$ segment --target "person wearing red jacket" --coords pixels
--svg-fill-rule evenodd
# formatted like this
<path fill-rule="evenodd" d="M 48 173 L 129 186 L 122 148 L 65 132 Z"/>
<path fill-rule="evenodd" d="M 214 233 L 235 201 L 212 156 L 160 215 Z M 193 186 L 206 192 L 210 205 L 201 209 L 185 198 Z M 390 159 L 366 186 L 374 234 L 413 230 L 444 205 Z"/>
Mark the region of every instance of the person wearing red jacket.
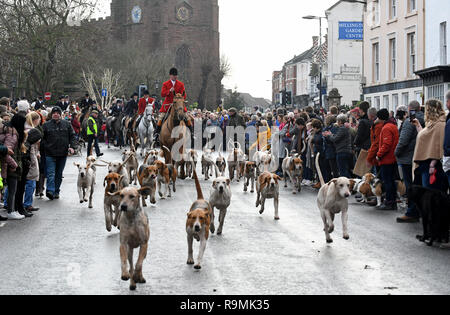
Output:
<path fill-rule="evenodd" d="M 170 108 L 173 103 L 174 97 L 177 93 L 183 95 L 184 99 L 187 97 L 185 87 L 183 82 L 177 80 L 178 76 L 178 70 L 175 68 L 171 68 L 169 74 L 171 79 L 165 82 L 164 81 L 161 92 L 161 97 L 163 97 L 164 101 L 159 112 L 162 113 L 167 114 Z M 155 133 L 155 141 L 157 141 L 161 129 L 164 116 L 163 114 L 158 121 L 157 125 L 157 129 Z M 192 127 L 189 120 L 187 124 L 190 129 Z M 184 111 L 187 112 L 187 109 L 185 105 Z"/>
<path fill-rule="evenodd" d="M 79 114 L 74 113 L 72 116 L 71 124 L 74 130 L 77 137 L 79 137 L 79 136 L 81 129 L 81 125 L 79 119 Z"/>
<path fill-rule="evenodd" d="M 396 197 L 396 191 L 394 174 L 396 173 L 395 167 L 396 163 L 395 150 L 399 140 L 399 134 L 396 122 L 394 118 L 390 118 L 389 111 L 386 109 L 382 109 L 377 114 L 378 119 L 384 121 L 384 124 L 380 136 L 379 148 L 377 153 L 376 158 L 380 167 L 380 176 L 383 183 L 386 194 L 385 203 L 376 208 L 379 210 L 397 210 Z"/>
<path fill-rule="evenodd" d="M 154 107 L 155 99 L 151 97 L 149 91 L 144 91 L 144 96 L 139 100 L 138 107 L 138 114 L 139 116 L 143 115 L 148 104 L 153 104 Z"/>

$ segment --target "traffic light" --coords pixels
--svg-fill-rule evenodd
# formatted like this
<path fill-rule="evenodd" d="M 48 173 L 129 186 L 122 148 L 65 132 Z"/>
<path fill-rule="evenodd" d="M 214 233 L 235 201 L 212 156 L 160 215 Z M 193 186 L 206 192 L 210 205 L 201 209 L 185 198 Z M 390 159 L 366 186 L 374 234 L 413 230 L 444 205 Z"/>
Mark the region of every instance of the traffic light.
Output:
<path fill-rule="evenodd" d="M 286 105 L 292 105 L 292 92 L 288 91 L 290 92 L 286 92 Z"/>
<path fill-rule="evenodd" d="M 285 106 L 286 104 L 286 91 L 282 91 L 281 96 L 282 96 L 281 105 Z"/>

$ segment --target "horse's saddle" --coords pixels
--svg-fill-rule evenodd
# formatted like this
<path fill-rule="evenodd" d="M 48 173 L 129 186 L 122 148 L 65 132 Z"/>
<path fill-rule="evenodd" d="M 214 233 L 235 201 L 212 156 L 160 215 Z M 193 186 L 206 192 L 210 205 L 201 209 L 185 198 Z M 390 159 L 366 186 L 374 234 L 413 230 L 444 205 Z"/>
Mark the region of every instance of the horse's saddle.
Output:
<path fill-rule="evenodd" d="M 136 126 L 136 120 L 137 120 L 139 116 L 137 115 L 136 115 L 132 117 L 127 117 L 126 116 L 124 125 L 125 129 L 130 129 L 134 130 Z"/>
<path fill-rule="evenodd" d="M 134 130 L 138 129 L 137 128 L 140 124 L 140 122 L 143 117 L 144 116 L 138 116 L 134 121 L 132 125 L 132 129 Z"/>

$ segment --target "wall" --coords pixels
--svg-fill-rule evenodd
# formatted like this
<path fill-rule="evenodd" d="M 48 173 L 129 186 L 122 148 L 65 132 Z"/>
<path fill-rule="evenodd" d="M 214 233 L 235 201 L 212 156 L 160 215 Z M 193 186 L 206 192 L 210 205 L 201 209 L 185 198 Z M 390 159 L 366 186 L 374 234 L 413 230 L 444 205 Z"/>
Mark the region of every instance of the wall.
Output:
<path fill-rule="evenodd" d="M 380 95 L 389 97 L 391 105 L 393 95 L 405 92 L 409 93 L 409 100 L 416 99 L 416 93 L 422 90 L 419 77 L 414 74 L 408 74 L 408 65 L 407 34 L 414 31 L 416 35 L 416 71 L 424 68 L 425 64 L 425 29 L 424 25 L 425 13 L 424 0 L 417 0 L 417 10 L 408 13 L 407 2 L 409 1 L 397 0 L 397 17 L 391 18 L 389 12 L 388 0 L 381 0 L 377 2 L 369 0 L 365 14 L 364 27 L 364 76 L 367 80 L 367 84 L 365 90 L 365 98 L 372 97 Z M 390 66 L 389 39 L 396 38 L 396 44 L 397 48 L 396 57 L 397 62 L 395 79 L 390 77 Z M 373 61 L 373 43 L 379 43 L 380 61 L 380 77 L 378 81 L 374 80 Z M 379 23 L 373 21 L 375 15 L 372 5 L 379 3 Z M 374 88 L 380 89 L 375 93 L 368 93 L 368 91 Z M 396 83 L 402 88 L 391 89 Z M 401 103 L 401 97 L 398 105 L 407 105 Z"/>
<path fill-rule="evenodd" d="M 214 76 L 218 73 L 220 62 L 219 39 L 219 9 L 217 0 L 191 0 L 187 1 L 171 0 L 112 0 L 111 7 L 112 31 L 115 39 L 124 42 L 128 40 L 142 43 L 149 51 L 158 50 L 166 50 L 175 53 L 185 46 L 186 55 L 190 56 L 188 65 L 184 74 L 180 75 L 180 80 L 185 81 L 189 100 L 196 101 L 200 91 L 202 80 L 201 68 L 205 62 L 212 65 L 213 69 L 208 81 L 206 104 L 213 108 L 217 108 L 217 88 Z M 177 8 L 183 5 L 188 6 L 190 14 L 190 19 L 184 22 L 177 19 Z M 142 11 L 142 17 L 141 22 L 136 24 L 132 23 L 131 14 L 132 9 L 135 5 L 139 5 Z M 176 65 L 176 59 L 173 64 Z"/>
<path fill-rule="evenodd" d="M 434 0 L 427 0 L 425 9 L 426 15 L 425 31 L 426 35 L 426 68 L 441 65 L 440 42 L 440 24 L 443 22 L 447 22 L 447 47 L 450 43 L 450 1 Z M 450 49 L 448 46 L 447 51 L 447 64 L 450 64 Z"/>
<path fill-rule="evenodd" d="M 351 105 L 353 101 L 359 101 L 361 93 L 362 59 L 362 51 L 363 45 L 362 41 L 344 40 L 339 40 L 339 22 L 361 22 L 363 17 L 363 5 L 358 3 L 341 2 L 329 11 L 326 12 L 328 19 L 328 38 L 329 42 L 328 49 L 328 92 L 335 88 L 337 88 L 342 96 L 341 104 Z M 347 80 L 342 78 L 351 78 Z"/>

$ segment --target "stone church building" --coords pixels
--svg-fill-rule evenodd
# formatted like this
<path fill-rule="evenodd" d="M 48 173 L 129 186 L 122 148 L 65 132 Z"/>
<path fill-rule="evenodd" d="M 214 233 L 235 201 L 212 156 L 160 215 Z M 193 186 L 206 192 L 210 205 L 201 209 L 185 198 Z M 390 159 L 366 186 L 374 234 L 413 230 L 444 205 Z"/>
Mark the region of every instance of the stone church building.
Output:
<path fill-rule="evenodd" d="M 219 34 L 219 11 L 218 0 L 112 0 L 111 7 L 111 16 L 102 21 L 111 31 L 111 39 L 123 42 L 140 42 L 149 52 L 156 51 L 169 51 L 174 55 L 173 65 L 179 69 L 179 79 L 185 83 L 189 101 L 207 105 L 215 109 L 220 99 L 221 83 L 218 78 L 220 65 Z M 201 95 L 205 95 L 202 102 Z"/>

